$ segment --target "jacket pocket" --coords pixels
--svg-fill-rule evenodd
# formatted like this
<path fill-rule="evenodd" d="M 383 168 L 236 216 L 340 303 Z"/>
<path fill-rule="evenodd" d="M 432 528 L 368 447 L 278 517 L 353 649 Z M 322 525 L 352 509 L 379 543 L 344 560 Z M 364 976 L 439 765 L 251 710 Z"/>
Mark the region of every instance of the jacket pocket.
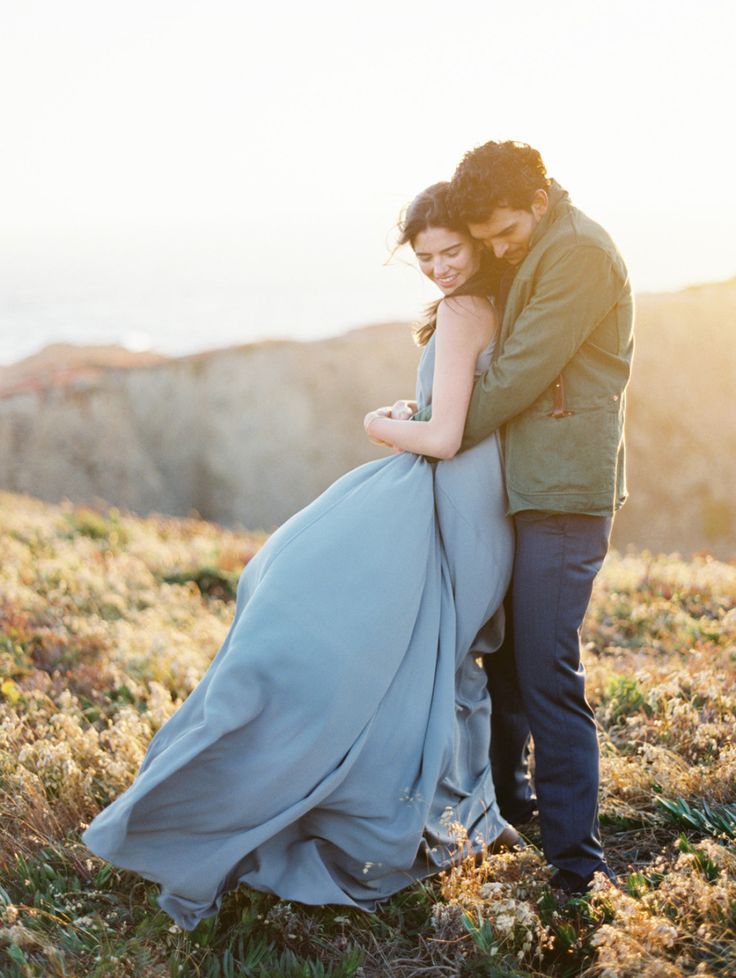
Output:
<path fill-rule="evenodd" d="M 508 486 L 523 494 L 568 493 L 573 494 L 608 491 L 615 483 L 617 456 L 623 430 L 620 400 L 605 396 L 597 403 L 585 406 L 575 405 L 574 413 L 558 418 L 550 417 L 548 412 L 535 407 L 509 422 L 506 434 L 506 473 Z"/>

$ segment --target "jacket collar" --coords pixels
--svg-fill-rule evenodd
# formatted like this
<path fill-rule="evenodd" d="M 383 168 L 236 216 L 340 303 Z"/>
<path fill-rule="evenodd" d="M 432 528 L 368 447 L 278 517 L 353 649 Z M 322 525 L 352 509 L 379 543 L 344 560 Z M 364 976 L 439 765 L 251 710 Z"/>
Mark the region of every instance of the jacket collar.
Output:
<path fill-rule="evenodd" d="M 547 190 L 549 204 L 546 212 L 532 233 L 529 249 L 530 252 L 549 229 L 561 216 L 570 201 L 568 192 L 552 179 Z"/>

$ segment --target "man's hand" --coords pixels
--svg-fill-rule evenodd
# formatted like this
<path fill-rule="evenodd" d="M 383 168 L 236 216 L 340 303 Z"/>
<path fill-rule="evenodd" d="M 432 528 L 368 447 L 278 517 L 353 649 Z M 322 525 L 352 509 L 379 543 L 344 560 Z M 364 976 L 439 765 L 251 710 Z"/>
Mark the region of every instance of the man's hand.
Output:
<path fill-rule="evenodd" d="M 410 420 L 413 414 L 418 411 L 418 403 L 413 400 L 399 400 L 391 407 L 389 416 L 393 419 L 402 420 Z"/>

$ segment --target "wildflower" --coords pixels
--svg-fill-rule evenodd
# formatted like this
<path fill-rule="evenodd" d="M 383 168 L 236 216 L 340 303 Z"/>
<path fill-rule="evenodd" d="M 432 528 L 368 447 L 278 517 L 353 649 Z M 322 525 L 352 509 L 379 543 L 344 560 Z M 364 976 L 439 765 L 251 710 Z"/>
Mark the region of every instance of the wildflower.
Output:
<path fill-rule="evenodd" d="M 3 922 L 11 926 L 16 923 L 19 915 L 18 909 L 12 904 L 7 904 L 2 911 L 2 918 Z"/>

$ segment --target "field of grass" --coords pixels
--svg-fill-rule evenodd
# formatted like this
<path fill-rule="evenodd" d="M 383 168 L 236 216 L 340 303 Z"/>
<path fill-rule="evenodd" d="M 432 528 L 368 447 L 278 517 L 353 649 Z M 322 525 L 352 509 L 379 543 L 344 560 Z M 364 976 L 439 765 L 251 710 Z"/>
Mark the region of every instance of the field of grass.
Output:
<path fill-rule="evenodd" d="M 238 575 L 264 538 L 195 520 L 128 517 L 111 508 L 99 512 L 0 492 L 0 973 L 3 977 L 230 978 L 497 978 L 532 975 L 673 978 L 680 975 L 723 976 L 736 974 L 736 564 L 638 554 L 610 557 L 598 582 L 584 635 L 588 690 L 599 720 L 602 761 L 601 819 L 609 861 L 627 880 L 626 892 L 603 890 L 558 908 L 548 887 L 550 875 L 531 829 L 527 850 L 458 867 L 401 892 L 372 915 L 337 907 L 307 908 L 242 888 L 226 897 L 220 914 L 189 933 L 179 930 L 155 903 L 157 886 L 94 858 L 78 839 L 81 829 L 132 780 L 151 736 L 193 688 L 227 632 Z"/>

